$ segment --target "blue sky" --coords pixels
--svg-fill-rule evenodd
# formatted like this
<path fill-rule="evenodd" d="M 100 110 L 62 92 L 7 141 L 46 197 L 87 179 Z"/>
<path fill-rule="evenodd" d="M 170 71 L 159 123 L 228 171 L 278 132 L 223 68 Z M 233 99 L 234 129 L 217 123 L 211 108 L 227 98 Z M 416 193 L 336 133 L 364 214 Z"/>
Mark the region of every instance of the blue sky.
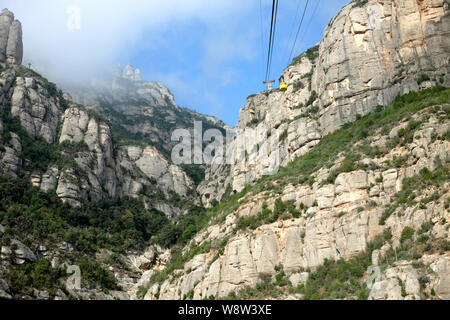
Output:
<path fill-rule="evenodd" d="M 239 111 L 245 104 L 245 100 L 248 95 L 262 91 L 266 60 L 272 0 L 262 0 L 231 1 L 227 0 L 167 0 L 163 2 L 154 0 L 98 0 L 94 1 L 88 0 L 3 0 L 2 5 L 10 9 L 23 24 L 25 54 L 24 63 L 30 62 L 53 81 L 58 83 L 68 78 L 83 81 L 111 69 L 116 65 L 129 63 L 140 69 L 144 80 L 163 82 L 171 90 L 180 106 L 190 108 L 202 113 L 213 115 L 233 126 L 237 123 Z M 271 74 L 271 79 L 277 79 L 287 64 L 297 28 L 306 0 L 280 0 Z M 293 57 L 319 42 L 327 24 L 349 0 L 310 0 Z M 80 9 L 80 28 L 70 29 L 67 24 L 73 6 Z"/>

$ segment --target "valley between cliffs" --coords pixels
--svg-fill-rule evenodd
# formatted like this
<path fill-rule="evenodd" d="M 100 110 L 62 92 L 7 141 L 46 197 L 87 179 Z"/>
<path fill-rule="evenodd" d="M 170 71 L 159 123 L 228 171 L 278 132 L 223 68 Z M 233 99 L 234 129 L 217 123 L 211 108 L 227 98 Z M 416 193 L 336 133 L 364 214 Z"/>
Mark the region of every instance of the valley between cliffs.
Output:
<path fill-rule="evenodd" d="M 119 299 L 124 300 L 219 299 L 354 299 L 393 300 L 450 299 L 450 132 L 450 36 L 450 6 L 448 0 L 371 0 L 350 2 L 330 21 L 319 44 L 296 57 L 281 75 L 289 87 L 285 93 L 276 89 L 248 96 L 234 131 L 238 134 L 250 128 L 263 135 L 273 129 L 278 134 L 279 170 L 270 176 L 262 174 L 269 169 L 255 148 L 242 162 L 201 166 L 179 166 L 170 162 L 170 131 L 200 121 L 221 131 L 230 129 L 220 121 L 177 106 L 171 92 L 163 84 L 142 81 L 130 65 L 105 89 L 74 88 L 68 94 L 31 69 L 21 66 L 23 50 L 20 24 L 7 9 L 0 16 L 0 299 Z M 68 287 L 67 267 L 76 265 L 81 268 L 81 288 Z"/>

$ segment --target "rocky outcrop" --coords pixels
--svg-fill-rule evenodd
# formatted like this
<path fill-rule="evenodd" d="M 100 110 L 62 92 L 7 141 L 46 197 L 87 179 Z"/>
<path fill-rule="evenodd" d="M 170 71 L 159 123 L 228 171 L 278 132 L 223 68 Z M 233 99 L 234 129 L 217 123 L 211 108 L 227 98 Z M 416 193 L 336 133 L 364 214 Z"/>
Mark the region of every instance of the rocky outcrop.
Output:
<path fill-rule="evenodd" d="M 436 284 L 436 288 L 435 292 L 440 299 L 446 300 L 450 300 L 450 255 L 446 254 L 448 255 L 438 257 L 434 260 L 436 261 L 431 264 L 431 268 L 437 273 L 438 277 Z"/>
<path fill-rule="evenodd" d="M 11 86 L 13 86 L 15 78 L 15 76 L 14 72 L 8 69 L 1 72 L 0 83 L 0 110 L 2 110 L 3 109 L 6 102 L 10 97 L 10 90 Z"/>
<path fill-rule="evenodd" d="M 405 1 L 392 0 L 390 1 L 370 1 L 363 7 L 346 6 L 325 31 L 324 38 L 320 44 L 315 74 L 313 76 L 312 89 L 317 91 L 321 110 L 319 121 L 326 132 L 332 131 L 344 124 L 355 119 L 357 114 L 363 115 L 373 110 L 378 105 L 387 105 L 399 94 L 418 89 L 420 85 L 417 81 L 421 73 L 427 74 L 431 82 L 439 83 L 442 77 L 443 84 L 450 85 L 448 76 L 449 66 L 448 53 L 450 49 L 450 41 L 448 35 L 450 31 L 450 15 L 447 0 Z"/>
<path fill-rule="evenodd" d="M 98 121 L 94 117 L 90 117 L 86 111 L 75 107 L 67 109 L 63 117 L 61 133 L 58 141 L 62 143 L 66 141 L 79 144 L 84 143 L 87 148 L 84 152 L 77 153 L 75 160 L 79 168 L 86 173 L 89 184 L 89 200 L 96 201 L 106 197 L 114 197 L 119 195 L 119 188 L 117 175 L 115 167 L 114 148 L 112 141 L 110 129 L 107 125 Z"/>
<path fill-rule="evenodd" d="M 20 156 L 22 149 L 20 138 L 16 133 L 10 133 L 10 140 L 8 145 L 0 146 L 0 173 L 10 175 L 16 178 L 22 166 L 22 160 Z"/>
<path fill-rule="evenodd" d="M 16 264 L 23 264 L 28 261 L 28 262 L 32 262 L 36 260 L 36 255 L 26 246 L 21 242 L 17 240 L 12 240 L 11 244 L 12 243 L 11 247 L 15 249 L 12 250 L 13 258 L 13 262 Z"/>
<path fill-rule="evenodd" d="M 123 78 L 132 81 L 141 81 L 140 70 L 138 69 L 133 70 L 133 68 L 129 63 L 123 70 L 121 73 Z"/>
<path fill-rule="evenodd" d="M 187 196 L 188 190 L 193 188 L 193 184 L 190 178 L 178 167 L 169 163 L 162 154 L 152 147 L 143 148 L 138 146 L 130 146 L 118 147 L 113 144 L 111 132 L 109 126 L 97 120 L 86 111 L 77 107 L 71 107 L 64 113 L 59 143 L 69 142 L 84 145 L 86 149 L 76 153 L 75 160 L 79 168 L 85 173 L 85 177 L 76 177 L 71 170 L 63 172 L 58 179 L 57 193 L 62 200 L 72 199 L 74 205 L 79 205 L 81 200 L 97 201 L 103 198 L 122 196 L 126 195 L 136 197 L 144 193 L 144 187 L 159 189 L 168 196 L 173 192 L 183 196 Z M 52 170 L 43 177 L 42 181 L 48 183 L 57 172 Z M 173 216 L 174 212 L 170 209 L 168 215 Z M 41 188 L 48 189 L 50 188 L 41 184 Z"/>
<path fill-rule="evenodd" d="M 31 249 L 26 246 L 21 242 L 17 240 L 13 239 L 10 245 L 1 247 L 1 252 L 0 261 L 2 266 L 11 264 L 20 265 L 29 262 L 34 262 L 37 258 L 35 254 L 33 253 Z"/>
<path fill-rule="evenodd" d="M 156 180 L 165 192 L 174 191 L 179 194 L 185 196 L 189 188 L 193 188 L 193 184 L 189 177 L 178 166 L 170 164 L 159 151 L 152 147 L 147 147 L 144 149 L 137 147 L 132 148 L 128 147 L 128 155 L 133 157 L 136 165 L 147 177 Z M 131 154 L 129 150 L 133 150 Z"/>
<path fill-rule="evenodd" d="M 339 128 L 344 124 L 373 111 L 378 106 L 385 106 L 391 103 L 396 96 L 438 84 L 450 87 L 450 63 L 448 55 L 450 51 L 450 20 L 449 3 L 445 0 L 398 0 L 380 1 L 372 0 L 361 6 L 351 3 L 344 7 L 326 28 L 321 42 L 295 59 L 293 63 L 284 70 L 281 77 L 288 85 L 286 93 L 276 90 L 268 91 L 249 97 L 244 108 L 240 110 L 237 128 L 243 130 L 250 128 L 268 133 L 274 128 L 281 138 L 279 144 L 279 159 L 282 166 L 306 152 L 320 141 L 321 137 Z M 232 174 L 232 189 L 238 192 L 262 176 L 264 168 L 252 158 L 252 154 L 257 154 L 250 141 L 247 147 L 248 159 L 239 159 L 237 151 L 231 164 L 231 171 L 224 174 L 223 179 Z M 214 198 L 220 199 L 218 193 L 210 195 L 212 189 L 205 185 L 202 190 Z M 215 186 L 216 180 L 211 180 L 211 186 Z"/>
<path fill-rule="evenodd" d="M 383 273 L 381 280 L 374 283 L 368 299 L 371 300 L 420 300 L 420 284 L 418 280 L 418 275 L 415 269 L 411 265 L 411 263 L 403 261 L 398 261 L 396 266 L 388 269 Z"/>
<path fill-rule="evenodd" d="M 71 83 L 67 83 L 64 87 L 72 96 L 74 101 L 90 107 L 110 120 L 114 125 L 119 126 L 146 144 L 150 143 L 165 155 L 170 155 L 173 147 L 178 142 L 172 141 L 171 136 L 174 130 L 180 128 L 193 132 L 194 126 L 194 121 L 201 121 L 204 128 L 217 128 L 221 130 L 227 127 L 224 123 L 213 117 L 203 115 L 191 110 L 179 107 L 176 103 L 173 95 L 167 87 L 159 82 L 141 80 L 138 72 L 129 65 L 125 69 L 120 71 L 118 76 L 94 81 L 88 86 Z"/>
<path fill-rule="evenodd" d="M 232 181 L 232 177 L 230 173 L 231 165 L 224 163 L 215 163 L 214 161 L 209 165 L 208 165 L 205 171 L 205 179 L 201 182 L 197 188 L 197 192 L 201 197 L 201 203 L 206 207 L 211 206 L 212 201 L 215 200 L 217 201 L 221 199 L 231 185 Z"/>
<path fill-rule="evenodd" d="M 42 136 L 48 143 L 52 143 L 56 141 L 56 133 L 61 113 L 59 98 L 52 96 L 42 80 L 31 77 L 17 77 L 13 91 L 11 101 L 11 115 L 20 119 L 22 127 L 32 136 Z"/>
<path fill-rule="evenodd" d="M 22 62 L 23 54 L 22 31 L 21 23 L 17 20 L 14 20 L 14 14 L 7 9 L 3 9 L 0 15 L 0 63 L 4 63 L 12 65 L 20 65 Z"/>
<path fill-rule="evenodd" d="M 12 299 L 12 297 L 10 293 L 10 289 L 7 283 L 2 279 L 0 279 L 0 299 Z"/>

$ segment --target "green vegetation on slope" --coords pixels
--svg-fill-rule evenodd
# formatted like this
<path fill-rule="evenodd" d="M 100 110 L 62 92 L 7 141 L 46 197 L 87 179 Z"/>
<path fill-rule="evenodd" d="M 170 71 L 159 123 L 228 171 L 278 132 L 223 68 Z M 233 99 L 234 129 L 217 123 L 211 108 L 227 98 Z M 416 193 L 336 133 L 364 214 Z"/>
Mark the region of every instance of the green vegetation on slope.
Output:
<path fill-rule="evenodd" d="M 218 207 L 212 210 L 223 212 L 227 214 L 237 207 L 237 202 L 251 191 L 253 195 L 266 190 L 281 191 L 281 187 L 291 184 L 296 185 L 311 181 L 311 174 L 323 167 L 331 167 L 341 153 L 346 153 L 349 161 L 344 161 L 343 166 L 335 175 L 340 172 L 356 170 L 353 166 L 356 155 L 351 153 L 366 154 L 370 155 L 377 150 L 369 150 L 363 146 L 354 147 L 367 137 L 377 135 L 380 130 L 387 133 L 402 120 L 429 106 L 448 103 L 450 99 L 450 89 L 438 86 L 418 92 L 411 92 L 405 95 L 397 97 L 391 105 L 385 108 L 381 107 L 376 108 L 376 111 L 363 117 L 359 117 L 355 122 L 346 124 L 340 129 L 323 137 L 319 143 L 310 151 L 304 155 L 295 159 L 285 167 L 280 168 L 277 174 L 262 177 L 253 185 L 245 188 L 239 193 L 222 201 Z M 409 141 L 400 138 L 396 143 L 402 144 Z M 444 108 L 447 118 L 449 112 L 448 107 Z M 409 128 L 412 130 L 418 127 L 414 124 Z M 447 134 L 440 138 L 448 139 Z M 406 136 L 411 137 L 410 132 Z"/>
<path fill-rule="evenodd" d="M 106 248 L 116 252 L 124 252 L 129 249 L 143 249 L 147 245 L 153 243 L 168 247 L 178 244 L 185 245 L 207 223 L 208 217 L 204 208 L 195 206 L 189 208 L 188 213 L 170 221 L 163 213 L 156 210 L 146 210 L 142 199 L 134 199 L 127 197 L 103 200 L 96 203 L 85 203 L 84 208 L 74 208 L 62 203 L 54 193 L 46 193 L 33 186 L 27 181 L 0 175 L 0 223 L 6 226 L 6 232 L 1 235 L 0 240 L 5 241 L 15 238 L 21 240 L 30 238 L 50 247 L 63 240 L 73 245 L 78 251 L 93 253 L 102 248 Z"/>
<path fill-rule="evenodd" d="M 341 172 L 346 172 L 358 169 L 356 161 L 363 154 L 370 156 L 375 156 L 382 151 L 365 147 L 364 144 L 358 146 L 358 143 L 367 137 L 377 135 L 380 131 L 386 134 L 403 119 L 408 118 L 419 111 L 427 107 L 439 104 L 446 104 L 450 99 L 450 89 L 439 86 L 417 92 L 411 92 L 405 95 L 397 97 L 391 105 L 385 108 L 377 107 L 375 111 L 363 117 L 359 116 L 355 122 L 346 124 L 340 129 L 323 137 L 319 143 L 305 155 L 297 158 L 284 167 L 280 168 L 277 174 L 262 177 L 253 185 L 248 185 L 239 193 L 232 195 L 228 192 L 221 202 L 207 212 L 216 223 L 238 208 L 243 198 L 249 194 L 256 194 L 266 190 L 268 191 L 281 192 L 282 188 L 289 184 L 295 185 L 314 182 L 310 175 L 323 167 L 331 167 L 340 154 L 344 153 L 346 157 L 339 169 L 330 174 L 329 181 L 333 182 L 336 176 Z M 400 137 L 389 147 L 394 147 L 394 143 L 399 144 L 407 143 L 417 125 L 413 124 L 403 131 L 399 131 Z M 450 109 L 446 106 L 443 110 L 448 118 Z M 440 139 L 448 139 L 448 134 L 446 134 Z"/>
<path fill-rule="evenodd" d="M 266 184 L 272 181 L 277 181 L 277 184 L 286 185 L 290 183 L 297 184 L 307 181 L 312 173 L 323 167 L 330 167 L 341 152 L 351 151 L 352 146 L 366 137 L 376 135 L 381 126 L 386 131 L 398 124 L 400 120 L 408 117 L 422 109 L 431 105 L 448 103 L 450 100 L 450 90 L 443 87 L 435 87 L 418 92 L 411 92 L 405 95 L 397 97 L 393 103 L 388 107 L 384 108 L 377 108 L 376 112 L 367 115 L 352 123 L 348 123 L 338 130 L 323 137 L 319 143 L 308 153 L 294 160 L 285 167 L 281 168 L 276 175 L 266 176 L 259 180 L 256 186 L 256 192 L 263 189 Z"/>
<path fill-rule="evenodd" d="M 269 274 L 260 274 L 258 283 L 254 287 L 248 286 L 237 292 L 231 292 L 225 299 L 265 299 L 269 297 L 275 299 L 283 295 L 294 294 L 301 294 L 304 300 L 355 299 L 367 299 L 370 292 L 365 283 L 369 275 L 367 271 L 372 262 L 371 260 L 372 252 L 381 248 L 384 244 L 389 243 L 391 247 L 380 259 L 380 268 L 382 272 L 391 267 L 398 261 L 402 260 L 413 261 L 412 266 L 416 269 L 421 289 L 421 295 L 425 298 L 430 298 L 424 290 L 425 286 L 430 280 L 427 275 L 431 272 L 429 267 L 418 261 L 424 254 L 444 253 L 450 251 L 450 241 L 443 239 L 434 239 L 431 232 L 433 224 L 430 220 L 422 224 L 418 231 L 408 227 L 403 228 L 400 245 L 396 248 L 392 249 L 392 234 L 389 228 L 366 245 L 367 249 L 358 255 L 347 260 L 341 259 L 337 260 L 325 259 L 323 264 L 310 273 L 306 282 L 294 287 L 286 278 L 281 265 L 274 270 L 278 272 L 273 279 Z M 407 295 L 403 285 L 402 287 L 402 296 Z M 213 299 L 216 297 L 205 297 L 205 299 Z"/>
<path fill-rule="evenodd" d="M 362 7 L 368 3 L 368 0 L 354 0 L 352 1 L 353 5 L 352 7 L 354 8 L 355 7 Z"/>
<path fill-rule="evenodd" d="M 333 181 L 338 173 L 359 169 L 354 165 L 359 156 L 354 152 L 376 152 L 372 150 L 365 150 L 363 146 L 354 147 L 357 143 L 369 136 L 376 135 L 381 130 L 387 132 L 401 121 L 424 108 L 437 104 L 444 104 L 450 101 L 450 90 L 442 87 L 436 87 L 418 92 L 413 92 L 397 97 L 391 105 L 385 108 L 378 107 L 375 112 L 359 118 L 355 122 L 346 124 L 340 129 L 323 137 L 319 144 L 306 154 L 296 159 L 285 167 L 281 168 L 277 174 L 272 176 L 265 176 L 257 181 L 254 185 L 248 185 L 239 193 L 231 194 L 229 189 L 220 203 L 205 212 L 205 218 L 200 220 L 196 229 L 200 230 L 208 224 L 216 224 L 224 221 L 226 216 L 234 211 L 245 201 L 245 196 L 267 190 L 281 193 L 282 187 L 290 183 L 294 184 L 313 183 L 310 175 L 322 167 L 331 166 L 340 153 L 345 152 L 347 156 L 340 168 L 329 177 L 328 181 Z M 254 229 L 263 224 L 272 222 L 278 218 L 290 218 L 298 216 L 299 212 L 288 202 L 284 203 L 278 198 L 276 207 L 273 212 L 267 208 L 263 208 L 262 212 L 255 217 L 239 218 L 236 230 L 249 228 Z M 172 260 L 167 270 L 153 277 L 153 282 L 161 282 L 166 279 L 173 270 L 180 269 L 192 254 L 192 249 L 183 256 L 177 255 Z M 446 168 L 442 168 L 434 173 L 440 177 L 447 177 Z M 414 130 L 418 126 L 413 124 L 404 133 Z M 405 141 L 400 139 L 396 142 L 400 144 Z M 409 133 L 403 136 L 409 136 Z"/>
<path fill-rule="evenodd" d="M 301 62 L 301 60 L 304 56 L 309 59 L 313 64 L 319 54 L 319 45 L 316 45 L 293 59 L 290 65 L 294 65 Z"/>
<path fill-rule="evenodd" d="M 417 204 L 416 198 L 417 194 L 416 190 L 422 190 L 432 186 L 437 187 L 443 183 L 450 180 L 450 171 L 448 166 L 443 166 L 431 172 L 427 168 L 423 168 L 420 172 L 420 174 L 409 178 L 405 178 L 402 182 L 402 190 L 394 195 L 393 201 L 387 206 L 380 219 L 379 224 L 384 225 L 386 220 L 396 211 L 396 209 L 402 206 L 413 206 Z M 428 199 L 421 200 L 421 205 L 424 205 L 433 200 L 432 198 Z"/>
<path fill-rule="evenodd" d="M 74 264 L 79 265 L 82 271 L 82 279 L 86 280 L 85 286 L 95 286 L 104 290 L 117 289 L 113 276 L 96 261 L 95 254 L 102 249 L 109 249 L 114 253 L 124 253 L 133 249 L 144 249 L 151 244 L 159 244 L 166 247 L 182 248 L 208 222 L 204 208 L 192 206 L 187 213 L 170 222 L 162 212 L 145 209 L 142 199 L 121 198 L 104 200 L 97 203 L 85 203 L 83 208 L 73 208 L 61 202 L 54 193 L 46 193 L 33 186 L 27 181 L 0 175 L 0 222 L 5 228 L 5 232 L 0 235 L 0 246 L 10 246 L 12 239 L 21 240 L 26 246 L 34 247 L 38 244 L 46 246 L 48 250 L 57 250 L 63 240 L 73 246 L 75 251 L 67 257 Z M 48 289 L 52 297 L 57 289 L 62 289 L 61 278 L 62 270 L 51 268 L 45 259 L 22 266 L 10 266 L 5 277 L 15 294 L 30 294 L 29 288 Z M 205 248 L 202 246 L 193 251 L 192 256 L 201 252 Z M 183 264 L 181 252 L 178 253 L 178 262 Z M 61 279 L 60 283 L 54 280 Z"/>
<path fill-rule="evenodd" d="M 194 128 L 194 121 L 201 121 L 203 133 L 207 130 L 212 129 L 216 129 L 225 134 L 225 130 L 221 126 L 216 124 L 205 117 L 202 117 L 189 109 L 174 107 L 169 100 L 166 106 L 154 106 L 145 99 L 134 100 L 130 98 L 129 102 L 117 104 L 102 101 L 99 106 L 98 111 L 108 118 L 108 122 L 111 127 L 114 143 L 120 146 L 129 145 L 136 145 L 141 147 L 152 146 L 159 150 L 167 159 L 171 159 L 171 149 L 177 142 L 171 140 L 171 133 L 175 130 L 180 128 L 189 130 Z M 191 164 L 182 166 L 182 168 L 197 186 L 204 178 L 204 166 Z M 142 113 L 141 108 L 149 108 L 151 115 L 146 115 Z M 127 105 L 126 109 L 123 108 L 123 104 Z M 138 108 L 132 112 L 128 111 Z"/>
<path fill-rule="evenodd" d="M 94 253 L 100 248 L 107 248 L 117 252 L 122 252 L 127 249 L 143 247 L 150 238 L 158 233 L 162 226 L 169 223 L 164 214 L 155 210 L 149 211 L 145 209 L 142 201 L 127 198 L 103 200 L 98 203 L 87 203 L 84 208 L 72 208 L 60 201 L 54 193 L 46 193 L 35 187 L 31 186 L 29 182 L 0 175 L 0 223 L 6 226 L 6 231 L 1 236 L 2 241 L 15 238 L 23 241 L 27 239 L 34 240 L 49 247 L 59 243 L 63 240 L 71 244 L 79 251 Z"/>
<path fill-rule="evenodd" d="M 22 127 L 18 118 L 12 117 L 8 109 L 7 109 L 0 113 L 4 126 L 4 132 L 2 136 L 0 136 L 0 142 L 4 145 L 9 145 L 12 137 L 11 131 L 19 136 L 22 148 L 20 156 L 23 159 L 31 160 L 25 162 L 24 169 L 33 171 L 36 170 L 44 173 L 49 167 L 50 164 L 56 165 L 59 169 L 70 168 L 75 169 L 78 175 L 83 174 L 78 171 L 78 166 L 73 157 L 79 152 L 88 151 L 88 147 L 84 142 L 72 143 L 67 141 L 60 144 L 55 143 L 51 144 L 47 142 L 40 136 L 30 136 Z"/>

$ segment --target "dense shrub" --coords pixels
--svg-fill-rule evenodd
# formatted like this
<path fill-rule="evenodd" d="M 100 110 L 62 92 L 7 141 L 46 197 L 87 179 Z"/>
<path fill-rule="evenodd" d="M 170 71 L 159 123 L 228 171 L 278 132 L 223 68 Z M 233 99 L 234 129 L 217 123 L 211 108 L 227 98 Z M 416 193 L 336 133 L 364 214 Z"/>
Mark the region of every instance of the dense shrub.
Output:
<path fill-rule="evenodd" d="M 412 238 L 414 234 L 414 229 L 413 229 L 410 227 L 405 227 L 402 231 L 400 241 L 403 242 L 407 241 L 408 240 L 412 239 Z"/>
<path fill-rule="evenodd" d="M 60 282 L 60 278 L 66 275 L 65 270 L 53 268 L 47 259 L 39 259 L 34 262 L 16 266 L 9 266 L 9 271 L 6 275 L 6 280 L 10 286 L 12 292 L 16 294 L 27 290 L 29 291 L 33 289 L 42 290 L 50 290 L 50 294 L 54 294 L 57 288 L 65 288 Z"/>
<path fill-rule="evenodd" d="M 369 2 L 367 1 L 369 0 L 354 0 L 351 2 L 355 3 L 353 5 L 353 7 L 362 7 Z"/>
<path fill-rule="evenodd" d="M 207 218 L 204 208 L 192 206 L 187 214 L 181 216 L 173 222 L 169 221 L 163 213 L 155 210 L 146 210 L 142 201 L 126 197 L 118 199 L 109 199 L 94 203 L 86 203 L 84 208 L 72 208 L 62 203 L 55 194 L 45 193 L 30 185 L 27 181 L 14 179 L 0 175 L 0 222 L 7 226 L 10 231 L 11 235 L 24 237 L 28 235 L 51 244 L 62 239 L 74 245 L 80 251 L 94 252 L 99 248 L 108 248 L 115 251 L 120 251 L 145 245 L 149 241 L 167 246 L 177 243 L 185 244 L 206 224 Z"/>
<path fill-rule="evenodd" d="M 424 82 L 427 81 L 431 80 L 430 79 L 428 75 L 426 74 L 420 74 L 417 80 L 417 84 L 419 85 Z"/>

